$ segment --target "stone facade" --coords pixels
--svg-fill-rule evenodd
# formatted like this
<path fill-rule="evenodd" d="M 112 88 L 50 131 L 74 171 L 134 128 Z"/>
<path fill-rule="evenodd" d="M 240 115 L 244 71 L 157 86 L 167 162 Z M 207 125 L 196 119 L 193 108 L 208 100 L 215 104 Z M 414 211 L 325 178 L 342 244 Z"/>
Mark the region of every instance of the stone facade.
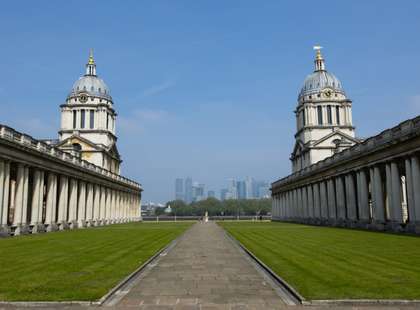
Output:
<path fill-rule="evenodd" d="M 74 155 L 24 134 L 18 132 L 4 125 L 0 125 L 0 235 L 16 235 L 66 229 L 70 229 L 140 220 L 140 205 L 142 188 L 139 184 L 101 167 L 97 166 Z"/>
<path fill-rule="evenodd" d="M 60 106 L 61 110 L 61 127 L 59 133 L 59 142 L 55 145 L 65 151 L 70 152 L 88 161 L 113 172 L 119 174 L 120 170 L 121 159 L 117 148 L 116 125 L 116 120 L 117 114 L 114 108 L 114 103 L 108 87 L 102 79 L 98 77 L 96 70 L 96 63 L 91 52 L 86 68 L 85 74 L 76 81 L 66 99 L 65 103 Z"/>
<path fill-rule="evenodd" d="M 334 155 L 296 172 L 284 178 L 272 183 L 272 197 L 273 201 L 272 216 L 273 220 L 287 221 L 311 224 L 353 227 L 381 230 L 403 231 L 420 233 L 420 116 L 400 124 Z"/>
<path fill-rule="evenodd" d="M 318 46 L 315 61 L 315 68 L 314 72 L 306 77 L 298 97 L 297 106 L 295 112 L 297 130 L 295 136 L 295 144 L 290 159 L 292 163 L 292 171 L 295 172 L 347 148 L 359 142 L 355 135 L 355 130 L 352 119 L 352 102 L 347 96 L 340 81 L 331 73 L 326 70 L 324 59 L 320 52 L 320 48 Z"/>

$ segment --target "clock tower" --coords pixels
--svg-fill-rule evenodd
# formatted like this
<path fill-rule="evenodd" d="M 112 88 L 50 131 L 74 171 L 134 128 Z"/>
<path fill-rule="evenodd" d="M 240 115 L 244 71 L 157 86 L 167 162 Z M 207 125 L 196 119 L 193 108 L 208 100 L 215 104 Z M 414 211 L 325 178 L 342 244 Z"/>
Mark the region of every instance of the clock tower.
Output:
<path fill-rule="evenodd" d="M 91 50 L 89 57 L 85 74 L 76 81 L 66 99 L 65 103 L 60 106 L 61 110 L 61 127 L 59 133 L 59 142 L 57 146 L 61 149 L 79 156 L 83 159 L 93 163 L 110 171 L 119 174 L 121 161 L 116 144 L 117 138 L 115 134 L 116 114 L 113 101 L 109 89 L 103 80 L 97 76 L 95 59 Z"/>
<path fill-rule="evenodd" d="M 325 65 L 325 61 L 320 50 L 322 48 L 316 45 L 315 68 L 314 72 L 306 77 L 304 84 L 299 94 L 297 106 L 295 111 L 297 131 L 295 135 L 295 145 L 291 155 L 292 167 L 293 172 L 298 171 L 308 166 L 333 155 L 359 142 L 355 135 L 355 128 L 352 122 L 352 102 L 346 95 L 340 81 L 331 73 L 326 70 Z"/>

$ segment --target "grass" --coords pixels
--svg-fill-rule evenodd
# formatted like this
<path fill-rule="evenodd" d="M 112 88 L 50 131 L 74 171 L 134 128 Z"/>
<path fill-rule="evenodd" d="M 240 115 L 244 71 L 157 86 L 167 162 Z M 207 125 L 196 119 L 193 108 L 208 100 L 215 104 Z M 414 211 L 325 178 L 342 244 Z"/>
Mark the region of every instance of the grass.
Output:
<path fill-rule="evenodd" d="M 171 241 L 184 232 L 193 223 L 137 223 L 121 224 L 101 227 L 10 238 L 0 240 L 0 300 L 6 301 L 41 301 L 96 300 L 106 294 L 109 290 Z"/>
<path fill-rule="evenodd" d="M 219 222 L 221 225 L 255 255 L 259 258 L 307 299 L 408 299 L 420 299 L 420 238 L 415 236 L 389 234 L 383 233 L 326 227 L 319 227 L 285 223 Z"/>

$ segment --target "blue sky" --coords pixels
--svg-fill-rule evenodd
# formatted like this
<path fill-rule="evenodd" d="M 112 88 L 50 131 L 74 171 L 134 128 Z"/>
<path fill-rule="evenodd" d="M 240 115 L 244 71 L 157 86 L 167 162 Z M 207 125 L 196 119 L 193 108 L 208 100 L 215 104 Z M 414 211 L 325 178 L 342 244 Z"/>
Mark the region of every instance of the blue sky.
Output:
<path fill-rule="evenodd" d="M 141 182 L 145 189 L 143 201 L 165 202 L 173 197 L 174 178 L 189 176 L 208 185 L 210 189 L 219 190 L 231 177 L 242 178 L 249 176 L 272 181 L 290 173 L 289 155 L 292 149 L 295 124 L 293 111 L 298 93 L 305 76 L 313 71 L 313 44 L 322 44 L 327 68 L 340 79 L 348 95 L 353 101 L 353 118 L 359 137 L 367 137 L 408 118 L 415 117 L 420 111 L 420 1 L 240 1 L 193 1 L 3 1 L 0 13 L 0 122 L 39 138 L 56 137 L 59 126 L 59 105 L 63 103 L 74 81 L 83 74 L 89 48 L 94 48 L 99 74 L 109 86 L 119 115 L 117 125 L 119 150 L 123 157 L 123 174 Z"/>

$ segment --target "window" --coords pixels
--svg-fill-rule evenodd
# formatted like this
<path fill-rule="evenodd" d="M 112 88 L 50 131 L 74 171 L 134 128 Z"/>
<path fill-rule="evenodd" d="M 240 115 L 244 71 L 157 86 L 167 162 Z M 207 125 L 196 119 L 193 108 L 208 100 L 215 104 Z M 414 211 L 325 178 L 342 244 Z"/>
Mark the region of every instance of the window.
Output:
<path fill-rule="evenodd" d="M 307 125 L 306 124 L 305 109 L 304 110 L 303 108 L 302 113 L 303 126 Z"/>
<path fill-rule="evenodd" d="M 106 129 L 110 128 L 109 127 L 109 114 L 107 113 L 106 125 Z"/>
<path fill-rule="evenodd" d="M 77 111 L 74 110 L 73 113 L 73 129 L 77 128 L 76 127 L 77 122 L 76 124 Z"/>
<path fill-rule="evenodd" d="M 322 107 L 320 106 L 317 107 L 318 121 L 318 125 L 322 125 L 323 123 Z"/>
<path fill-rule="evenodd" d="M 94 110 L 91 110 L 90 113 L 90 129 L 93 129 L 94 127 Z"/>
<path fill-rule="evenodd" d="M 85 128 L 85 110 L 83 109 L 82 108 L 81 113 L 80 126 L 82 129 Z"/>
<path fill-rule="evenodd" d="M 328 124 L 330 124 L 331 126 L 332 122 L 332 108 L 329 104 L 329 106 L 327 106 L 327 118 Z"/>
<path fill-rule="evenodd" d="M 339 124 L 340 124 L 340 111 L 339 106 L 336 106 L 336 123 Z"/>

